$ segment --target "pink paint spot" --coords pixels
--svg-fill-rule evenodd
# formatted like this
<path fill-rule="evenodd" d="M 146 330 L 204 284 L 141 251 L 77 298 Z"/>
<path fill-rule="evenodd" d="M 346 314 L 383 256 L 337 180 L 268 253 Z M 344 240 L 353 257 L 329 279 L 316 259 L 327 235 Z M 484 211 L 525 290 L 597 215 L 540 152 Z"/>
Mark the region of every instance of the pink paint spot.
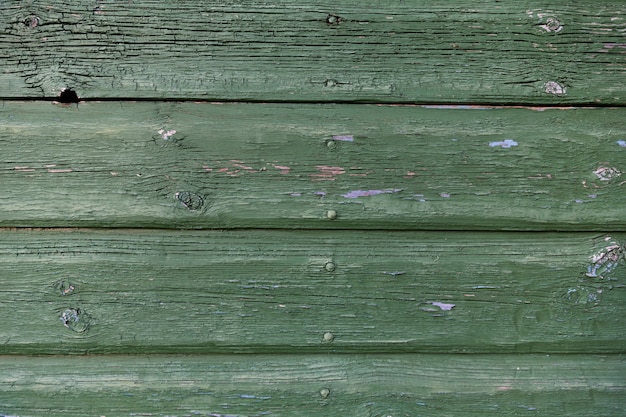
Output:
<path fill-rule="evenodd" d="M 604 45 L 604 48 L 609 49 L 617 48 L 626 49 L 626 43 L 608 43 Z"/>
<path fill-rule="evenodd" d="M 240 163 L 233 163 L 232 166 L 236 168 L 240 168 L 249 171 L 255 172 L 257 171 L 253 168 L 249 166 L 244 165 Z"/>
<path fill-rule="evenodd" d="M 322 198 L 326 196 L 327 193 L 322 191 L 317 191 L 312 193 L 317 196 L 322 197 Z"/>
<path fill-rule="evenodd" d="M 406 179 L 412 178 L 416 176 L 416 173 L 412 171 L 408 171 L 406 175 L 403 177 Z"/>
<path fill-rule="evenodd" d="M 353 142 L 353 140 L 354 140 L 352 135 L 335 135 L 331 138 L 334 140 L 338 141 Z"/>
<path fill-rule="evenodd" d="M 284 175 L 289 174 L 291 169 L 291 168 L 287 166 L 277 165 L 273 165 L 274 168 L 281 170 L 280 173 Z"/>
<path fill-rule="evenodd" d="M 345 174 L 345 170 L 341 167 L 335 166 L 330 166 L 320 165 L 315 168 L 320 172 L 316 174 L 310 174 L 310 176 L 316 179 L 321 180 L 334 180 L 337 175 Z"/>
<path fill-rule="evenodd" d="M 431 304 L 436 307 L 438 307 L 443 311 L 449 311 L 456 306 L 454 305 L 456 304 L 451 304 L 439 302 L 432 302 Z"/>
<path fill-rule="evenodd" d="M 448 193 L 440 193 L 439 195 L 443 198 L 450 198 L 451 195 Z"/>
<path fill-rule="evenodd" d="M 295 197 L 301 197 L 302 194 L 298 192 L 293 192 L 295 193 L 291 193 L 290 196 Z"/>
<path fill-rule="evenodd" d="M 402 191 L 402 189 L 387 189 L 385 190 L 354 190 L 342 195 L 343 197 L 352 199 L 362 197 L 373 196 L 383 194 L 396 193 Z"/>

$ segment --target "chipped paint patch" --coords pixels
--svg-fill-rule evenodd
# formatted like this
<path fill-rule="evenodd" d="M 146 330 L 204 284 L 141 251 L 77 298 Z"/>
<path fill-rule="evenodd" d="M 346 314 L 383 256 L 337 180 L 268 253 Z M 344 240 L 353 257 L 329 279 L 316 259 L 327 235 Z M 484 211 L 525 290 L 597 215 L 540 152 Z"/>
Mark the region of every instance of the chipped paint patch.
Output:
<path fill-rule="evenodd" d="M 602 167 L 602 166 L 598 168 L 593 172 L 596 176 L 596 177 L 602 181 L 609 181 L 620 176 L 622 174 L 621 173 L 618 169 L 610 167 Z"/>
<path fill-rule="evenodd" d="M 440 308 L 443 311 L 449 311 L 453 309 L 456 305 L 454 304 L 439 302 L 433 302 L 429 304 L 431 304 L 436 307 Z"/>
<path fill-rule="evenodd" d="M 164 140 L 168 140 L 174 135 L 178 132 L 177 131 L 172 129 L 170 130 L 160 129 L 157 132 Z"/>
<path fill-rule="evenodd" d="M 511 139 L 506 139 L 503 141 L 498 141 L 490 142 L 489 145 L 490 147 L 494 147 L 509 148 L 518 146 L 518 142 L 515 141 Z"/>
<path fill-rule="evenodd" d="M 402 189 L 387 189 L 383 190 L 354 190 L 342 195 L 344 198 L 348 198 L 353 199 L 361 197 L 373 196 L 383 194 L 396 193 L 402 191 Z"/>

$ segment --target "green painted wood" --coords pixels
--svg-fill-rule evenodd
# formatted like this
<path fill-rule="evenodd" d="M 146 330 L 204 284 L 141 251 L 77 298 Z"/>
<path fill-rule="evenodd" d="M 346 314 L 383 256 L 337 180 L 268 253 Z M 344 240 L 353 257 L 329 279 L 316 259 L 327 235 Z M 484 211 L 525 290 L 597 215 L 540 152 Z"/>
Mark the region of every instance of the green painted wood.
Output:
<path fill-rule="evenodd" d="M 392 229 L 512 229 L 537 230 L 624 231 L 626 226 L 626 134 L 624 109 L 465 108 L 362 105 L 218 104 L 201 103 L 88 103 L 66 107 L 44 103 L 5 102 L 0 109 L 0 195 L 0 226 L 45 227 L 83 226 L 94 227 L 224 228 L 261 227 L 265 228 Z"/>
<path fill-rule="evenodd" d="M 625 234 L 600 235 L 567 233 L 507 233 L 343 231 L 294 231 L 38 230 L 2 231 L 0 238 L 0 354 L 165 353 L 239 352 L 244 353 L 389 352 L 475 352 L 614 353 L 626 351 L 626 289 Z"/>
<path fill-rule="evenodd" d="M 173 98 L 221 100 L 338 101 L 425 103 L 620 103 L 626 103 L 625 2 L 604 0 L 498 1 L 477 2 L 470 0 L 441 1 L 425 0 L 395 1 L 359 0 L 271 1 L 258 0 L 213 2 L 136 0 L 128 2 L 82 0 L 48 1 L 2 1 L 0 11 L 0 98 L 57 96 L 62 88 L 73 87 L 85 98 Z"/>
<path fill-rule="evenodd" d="M 570 355 L 331 355 L 142 356 L 33 357 L 0 356 L 0 414 L 8 416 L 206 416 L 308 416 L 315 415 L 369 417 L 444 416 L 519 416 L 538 415 L 561 416 L 622 416 L 626 403 L 626 362 L 622 356 Z"/>

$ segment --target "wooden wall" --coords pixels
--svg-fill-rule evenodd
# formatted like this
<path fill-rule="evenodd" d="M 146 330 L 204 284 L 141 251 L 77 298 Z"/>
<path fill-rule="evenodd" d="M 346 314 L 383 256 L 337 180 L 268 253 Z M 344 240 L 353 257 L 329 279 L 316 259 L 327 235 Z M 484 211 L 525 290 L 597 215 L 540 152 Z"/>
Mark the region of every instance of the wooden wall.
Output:
<path fill-rule="evenodd" d="M 0 416 L 477 416 L 622 416 L 626 407 L 626 3 L 608 0 L 550 1 L 295 0 L 193 1 L 34 0 L 0 2 L 0 360 Z"/>

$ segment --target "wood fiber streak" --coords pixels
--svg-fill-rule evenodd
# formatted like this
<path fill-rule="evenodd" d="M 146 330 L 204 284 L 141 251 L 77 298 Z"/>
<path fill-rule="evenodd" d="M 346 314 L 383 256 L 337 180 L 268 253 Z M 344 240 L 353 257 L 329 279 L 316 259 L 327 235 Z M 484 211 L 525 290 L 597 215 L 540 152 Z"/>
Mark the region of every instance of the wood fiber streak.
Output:
<path fill-rule="evenodd" d="M 0 98 L 57 96 L 62 88 L 74 87 L 83 98 L 121 98 L 359 102 L 517 103 L 552 104 L 561 103 L 624 104 L 626 100 L 625 2 L 588 0 L 517 1 L 402 1 L 382 2 L 375 0 L 328 1 L 223 1 L 217 2 L 136 0 L 132 2 L 59 0 L 26 2 L 2 1 L 0 10 Z"/>
<path fill-rule="evenodd" d="M 0 388 L 3 400 L 0 411 L 3 415 L 94 416 L 164 415 L 173 416 L 309 416 L 313 414 L 372 417 L 401 416 L 526 416 L 530 414 L 575 417 L 620 415 L 626 405 L 626 363 L 621 356 L 573 355 L 375 355 L 323 355 L 145 356 L 30 357 L 0 356 Z"/>
<path fill-rule="evenodd" d="M 204 103 L 87 103 L 67 107 L 45 103 L 5 103 L 0 109 L 0 227 L 44 227 L 275 228 L 380 229 L 537 230 L 624 231 L 626 226 L 626 134 L 624 109 L 463 108 L 363 105 L 216 104 Z M 335 211 L 337 219 L 329 220 L 328 211 Z"/>
<path fill-rule="evenodd" d="M 626 268 L 624 234 L 601 235 L 561 233 L 428 233 L 340 231 L 140 231 L 136 230 L 18 231 L 3 230 L 0 237 L 0 316 L 0 354 L 175 353 L 243 352 L 248 353 L 479 352 L 624 353 L 626 329 L 624 323 Z M 79 316 L 77 323 L 62 318 Z"/>

